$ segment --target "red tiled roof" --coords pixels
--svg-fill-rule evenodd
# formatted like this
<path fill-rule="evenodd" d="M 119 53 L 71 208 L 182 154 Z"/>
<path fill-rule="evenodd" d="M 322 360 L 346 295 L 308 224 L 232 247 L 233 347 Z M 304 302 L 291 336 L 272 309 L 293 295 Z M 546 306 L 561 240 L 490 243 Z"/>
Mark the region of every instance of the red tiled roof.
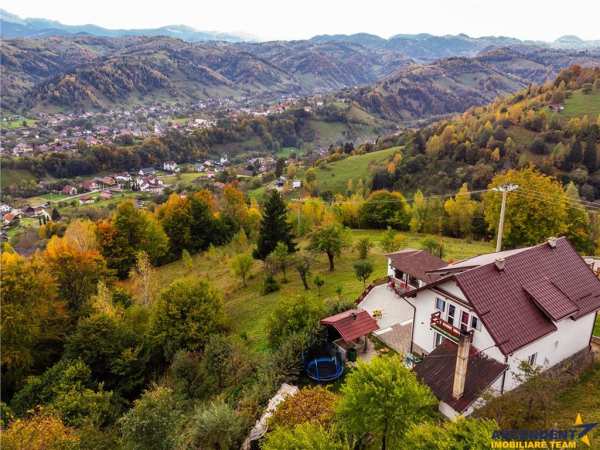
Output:
<path fill-rule="evenodd" d="M 446 340 L 414 367 L 415 373 L 419 379 L 430 387 L 436 397 L 449 405 L 458 412 L 464 411 L 505 371 L 508 366 L 483 355 L 474 347 L 470 347 L 470 352 L 463 395 L 457 400 L 453 398 L 452 393 L 458 345 Z"/>
<path fill-rule="evenodd" d="M 359 309 L 352 309 L 323 319 L 319 322 L 323 325 L 333 326 L 340 334 L 343 340 L 347 342 L 351 342 L 360 337 L 365 336 L 379 328 L 379 327 L 376 321 L 367 311 Z"/>
<path fill-rule="evenodd" d="M 418 279 L 424 281 L 429 282 L 440 277 L 426 272 L 448 265 L 446 262 L 424 250 L 406 249 L 393 253 L 387 255 L 390 260 L 393 267 Z"/>
<path fill-rule="evenodd" d="M 557 321 L 578 311 L 579 308 L 565 296 L 548 278 L 542 278 L 524 286 L 523 287 L 537 305 L 552 320 Z"/>
<path fill-rule="evenodd" d="M 502 352 L 506 355 L 556 330 L 553 320 L 569 316 L 575 320 L 600 308 L 600 281 L 584 261 L 565 238 L 559 238 L 554 249 L 546 242 L 505 258 L 504 270 L 498 270 L 493 262 L 454 275 L 445 279 L 454 279 L 472 305 L 488 331 Z"/>

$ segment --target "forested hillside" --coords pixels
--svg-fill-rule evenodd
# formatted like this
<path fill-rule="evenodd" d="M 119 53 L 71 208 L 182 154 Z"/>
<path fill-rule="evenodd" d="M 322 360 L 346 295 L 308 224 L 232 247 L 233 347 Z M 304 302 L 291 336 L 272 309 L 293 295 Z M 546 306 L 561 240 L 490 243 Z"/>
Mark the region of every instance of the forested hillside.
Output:
<path fill-rule="evenodd" d="M 575 64 L 583 66 L 596 66 L 600 64 L 600 52 L 570 52 L 522 46 L 524 47 L 498 48 L 487 51 L 473 58 L 451 58 L 424 65 L 416 65 L 400 71 L 371 87 L 367 87 L 345 93 L 345 95 L 355 101 L 368 111 L 381 117 L 401 121 L 409 121 L 425 117 L 445 115 L 464 111 L 473 106 L 485 105 L 497 98 L 516 92 L 532 83 L 540 84 L 555 78 L 560 70 Z"/>
<path fill-rule="evenodd" d="M 420 188 L 430 192 L 446 192 L 466 182 L 475 190 L 488 185 L 494 174 L 506 169 L 523 167 L 532 164 L 547 174 L 555 176 L 565 182 L 573 181 L 579 188 L 583 197 L 592 200 L 600 197 L 600 180 L 598 150 L 600 139 L 600 68 L 590 69 L 574 66 L 561 72 L 554 81 L 530 87 L 518 93 L 483 107 L 474 108 L 459 116 L 388 140 L 386 145 L 399 144 L 405 145 L 404 158 L 392 167 L 380 170 L 375 176 L 373 188 L 393 188 L 405 191 Z"/>

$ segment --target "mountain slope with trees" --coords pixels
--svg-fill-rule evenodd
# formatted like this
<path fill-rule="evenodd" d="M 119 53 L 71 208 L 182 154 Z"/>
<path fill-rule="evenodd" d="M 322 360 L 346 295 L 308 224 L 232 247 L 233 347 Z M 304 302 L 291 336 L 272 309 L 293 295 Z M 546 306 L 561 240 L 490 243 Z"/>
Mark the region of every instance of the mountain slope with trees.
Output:
<path fill-rule="evenodd" d="M 427 117 L 445 115 L 464 111 L 473 106 L 485 105 L 500 96 L 511 94 L 533 83 L 542 83 L 557 76 L 560 70 L 575 64 L 586 66 L 600 65 L 600 51 L 579 52 L 544 49 L 533 47 L 520 47 L 516 48 L 500 48 L 487 51 L 474 58 L 451 58 L 424 65 L 415 65 L 400 71 L 373 86 L 351 91 L 347 91 L 343 94 L 355 101 L 369 112 L 388 119 L 406 121 Z"/>
<path fill-rule="evenodd" d="M 494 102 L 487 106 L 473 108 L 461 115 L 412 132 L 381 141 L 379 145 L 405 145 L 402 160 L 377 172 L 373 182 L 374 188 L 395 188 L 403 191 L 426 187 L 427 192 L 441 193 L 456 189 L 466 181 L 472 189 L 483 189 L 489 184 L 494 174 L 506 169 L 535 166 L 545 173 L 557 177 L 565 184 L 571 181 L 578 187 L 583 198 L 589 200 L 600 198 L 600 160 L 598 155 L 600 139 L 600 67 L 586 68 L 574 66 L 561 72 L 554 81 L 532 86 L 516 94 Z"/>

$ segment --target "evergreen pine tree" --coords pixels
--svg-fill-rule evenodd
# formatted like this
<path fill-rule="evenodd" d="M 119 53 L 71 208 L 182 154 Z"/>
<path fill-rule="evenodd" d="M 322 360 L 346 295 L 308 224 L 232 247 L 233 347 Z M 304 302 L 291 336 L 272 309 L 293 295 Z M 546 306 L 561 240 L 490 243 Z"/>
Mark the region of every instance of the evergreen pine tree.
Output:
<path fill-rule="evenodd" d="M 293 241 L 292 226 L 287 220 L 287 209 L 286 205 L 278 191 L 274 190 L 270 194 L 265 204 L 263 216 L 261 222 L 260 231 L 256 248 L 253 253 L 254 258 L 264 260 L 275 248 L 278 242 L 282 242 L 287 245 L 289 252 L 296 252 L 296 245 Z"/>
<path fill-rule="evenodd" d="M 568 171 L 574 164 L 579 163 L 582 159 L 583 155 L 582 146 L 580 141 L 576 139 L 572 145 L 569 153 L 565 161 Z"/>
<path fill-rule="evenodd" d="M 585 150 L 583 156 L 583 162 L 588 169 L 590 173 L 594 172 L 597 167 L 597 151 L 596 147 L 595 136 L 591 133 L 586 141 L 586 145 Z"/>
<path fill-rule="evenodd" d="M 51 219 L 54 221 L 59 221 L 61 218 L 61 216 L 57 208 L 53 208 L 51 214 Z"/>

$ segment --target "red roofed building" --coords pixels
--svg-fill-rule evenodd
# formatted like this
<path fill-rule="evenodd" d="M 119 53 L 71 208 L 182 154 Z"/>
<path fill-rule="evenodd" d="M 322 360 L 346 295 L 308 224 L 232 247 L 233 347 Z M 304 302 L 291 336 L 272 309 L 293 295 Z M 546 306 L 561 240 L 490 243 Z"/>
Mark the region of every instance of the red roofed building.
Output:
<path fill-rule="evenodd" d="M 489 388 L 500 394 L 517 387 L 521 381 L 514 374 L 519 373 L 522 360 L 545 368 L 549 368 L 582 351 L 589 349 L 594 324 L 600 305 L 600 280 L 564 237 L 531 247 L 483 255 L 426 271 L 432 281 L 404 294 L 414 307 L 412 352 L 424 355 L 424 360 L 414 368 L 418 376 L 429 385 L 440 400 L 440 412 L 450 417 L 460 414 L 469 415 L 484 389 Z"/>
<path fill-rule="evenodd" d="M 366 336 L 379 328 L 375 319 L 366 311 L 359 309 L 351 309 L 323 319 L 319 322 L 323 325 L 331 326 L 338 332 L 340 336 L 346 343 L 350 343 L 362 337 Z"/>
<path fill-rule="evenodd" d="M 422 286 L 440 277 L 429 273 L 431 271 L 447 265 L 446 262 L 424 250 L 408 249 L 403 250 L 385 255 L 388 257 L 388 275 L 391 280 L 395 282 L 396 286 L 403 290 L 415 288 Z"/>

